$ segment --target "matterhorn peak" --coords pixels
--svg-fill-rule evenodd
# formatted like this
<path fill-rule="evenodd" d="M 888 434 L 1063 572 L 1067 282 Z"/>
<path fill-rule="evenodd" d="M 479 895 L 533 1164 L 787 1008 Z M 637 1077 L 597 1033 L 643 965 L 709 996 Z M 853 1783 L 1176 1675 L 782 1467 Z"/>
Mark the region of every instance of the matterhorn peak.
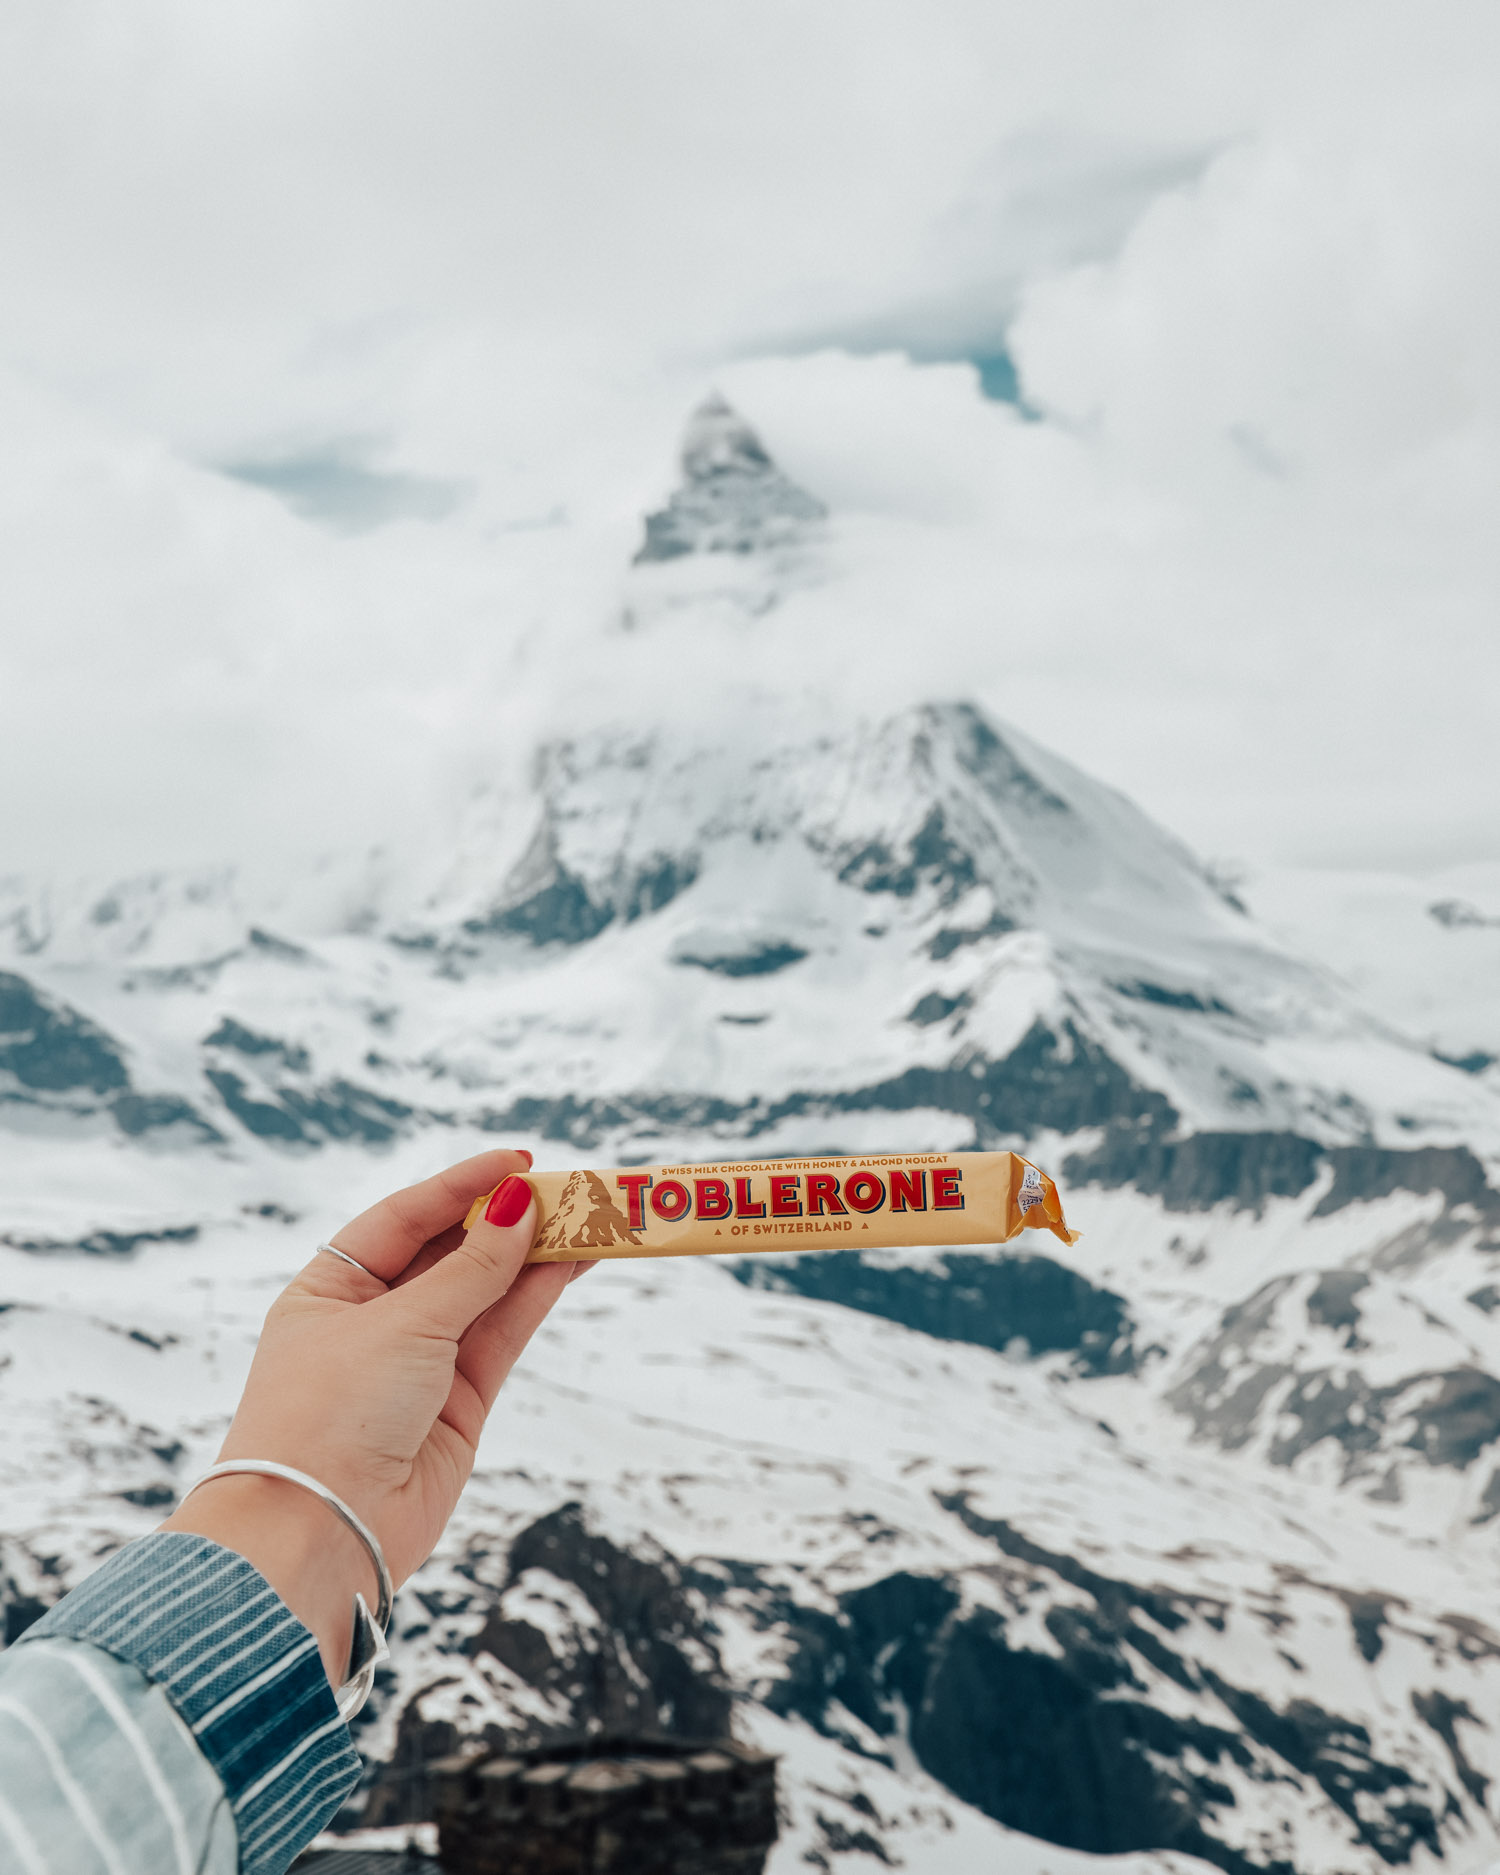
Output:
<path fill-rule="evenodd" d="M 770 457 L 756 432 L 719 392 L 714 391 L 691 413 L 681 449 L 682 482 L 663 509 L 646 517 L 645 539 L 636 557 L 637 564 L 708 552 L 750 553 L 794 539 L 805 525 L 825 518 L 826 507 L 787 477 Z"/>

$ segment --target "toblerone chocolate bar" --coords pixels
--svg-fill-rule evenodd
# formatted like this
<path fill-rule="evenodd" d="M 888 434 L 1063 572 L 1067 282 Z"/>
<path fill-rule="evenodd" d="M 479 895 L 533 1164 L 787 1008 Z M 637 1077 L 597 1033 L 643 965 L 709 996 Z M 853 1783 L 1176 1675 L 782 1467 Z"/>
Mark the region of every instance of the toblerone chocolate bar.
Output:
<path fill-rule="evenodd" d="M 727 1253 L 739 1251 L 973 1244 L 1010 1241 L 1026 1228 L 1048 1229 L 1065 1243 L 1073 1243 L 1054 1181 L 1030 1162 L 1010 1152 L 871 1155 L 527 1173 L 541 1216 L 528 1262 Z M 483 1216 L 490 1193 L 477 1200 L 465 1220 L 468 1228 Z"/>

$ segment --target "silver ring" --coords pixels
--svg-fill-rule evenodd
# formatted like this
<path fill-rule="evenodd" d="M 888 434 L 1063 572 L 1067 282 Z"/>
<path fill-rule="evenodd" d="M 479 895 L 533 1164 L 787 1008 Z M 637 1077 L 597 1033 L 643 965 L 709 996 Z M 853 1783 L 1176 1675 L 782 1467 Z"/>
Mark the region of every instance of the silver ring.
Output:
<path fill-rule="evenodd" d="M 385 1282 L 351 1256 L 329 1243 L 324 1242 L 317 1245 L 315 1253 L 324 1252 L 331 1254 L 377 1281 Z"/>

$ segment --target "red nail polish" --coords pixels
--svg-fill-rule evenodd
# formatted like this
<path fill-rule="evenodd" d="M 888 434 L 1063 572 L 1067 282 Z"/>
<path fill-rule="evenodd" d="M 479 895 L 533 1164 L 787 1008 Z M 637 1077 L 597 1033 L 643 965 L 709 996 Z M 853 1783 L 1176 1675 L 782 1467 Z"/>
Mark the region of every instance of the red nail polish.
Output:
<path fill-rule="evenodd" d="M 526 1180 L 518 1175 L 510 1175 L 500 1184 L 491 1197 L 485 1212 L 486 1222 L 503 1227 L 513 1225 L 521 1218 L 531 1201 L 531 1190 Z"/>
<path fill-rule="evenodd" d="M 530 1169 L 534 1163 L 534 1158 L 532 1153 L 526 1149 L 515 1149 L 518 1155 L 525 1160 L 527 1168 Z"/>

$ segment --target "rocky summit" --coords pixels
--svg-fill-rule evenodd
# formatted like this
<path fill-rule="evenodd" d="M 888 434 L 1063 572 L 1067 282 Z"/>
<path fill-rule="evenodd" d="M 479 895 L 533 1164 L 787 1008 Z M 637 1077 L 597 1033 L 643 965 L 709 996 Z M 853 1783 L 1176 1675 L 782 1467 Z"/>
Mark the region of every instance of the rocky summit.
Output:
<path fill-rule="evenodd" d="M 792 482 L 773 462 L 756 433 L 720 394 L 710 394 L 696 410 L 688 425 L 680 456 L 682 480 L 663 509 L 646 516 L 644 540 L 636 556 L 636 564 L 669 560 L 696 553 L 751 553 L 798 538 L 808 526 L 826 517 L 825 505 Z"/>
<path fill-rule="evenodd" d="M 437 867 L 358 858 L 262 886 L 233 871 L 85 883 L 13 879 L 0 888 L 1 1392 L 8 1429 L 0 1574 L 10 1639 L 115 1544 L 150 1527 L 215 1451 L 270 1294 L 341 1219 L 396 1183 L 502 1139 L 554 1166 L 878 1149 L 1020 1148 L 1060 1179 L 1078 1244 L 610 1263 L 569 1291 L 505 1392 L 444 1545 L 398 1597 L 390 1661 L 359 1727 L 370 1777 L 346 1823 L 398 1824 L 421 1809 L 426 1766 L 470 1745 L 532 1747 L 582 1732 L 733 1738 L 779 1756 L 785 1824 L 770 1870 L 860 1871 L 1285 1875 L 1480 1868 L 1500 1854 L 1500 1585 L 1500 1101 L 1492 1076 L 1456 1065 L 1260 924 L 1189 849 L 1101 781 L 963 697 L 835 719 L 768 702 L 729 730 L 641 717 L 539 742 L 525 799 L 482 800 L 436 836 Z M 647 559 L 735 550 L 750 581 L 774 578 L 780 534 L 819 515 L 718 401 L 694 417 L 679 496 L 648 524 Z"/>

